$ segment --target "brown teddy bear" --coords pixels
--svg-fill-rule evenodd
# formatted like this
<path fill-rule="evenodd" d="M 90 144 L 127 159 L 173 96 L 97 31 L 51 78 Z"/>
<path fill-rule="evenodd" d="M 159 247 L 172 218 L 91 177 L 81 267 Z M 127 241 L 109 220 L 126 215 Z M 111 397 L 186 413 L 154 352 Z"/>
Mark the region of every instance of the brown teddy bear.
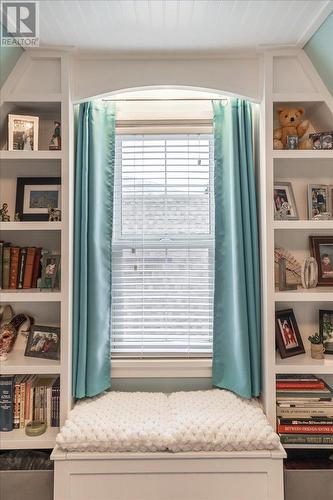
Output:
<path fill-rule="evenodd" d="M 274 149 L 286 149 L 287 141 L 287 137 L 290 135 L 297 135 L 300 139 L 305 135 L 309 128 L 310 124 L 308 120 L 301 120 L 304 113 L 304 108 L 278 108 L 277 110 L 280 127 L 274 130 L 273 139 L 273 145 Z M 311 142 L 307 139 L 303 141 L 301 139 L 299 144 L 299 149 L 311 149 Z"/>

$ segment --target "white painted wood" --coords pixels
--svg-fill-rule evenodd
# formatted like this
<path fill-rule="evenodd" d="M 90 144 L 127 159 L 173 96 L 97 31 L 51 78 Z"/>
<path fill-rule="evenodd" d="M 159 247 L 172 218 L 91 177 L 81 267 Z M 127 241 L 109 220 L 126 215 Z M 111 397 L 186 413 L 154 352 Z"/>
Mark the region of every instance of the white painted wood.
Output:
<path fill-rule="evenodd" d="M 117 454 L 95 453 L 65 453 L 56 448 L 51 456 L 55 461 L 55 500 L 91 500 L 98 490 L 98 500 L 118 500 L 123 497 L 138 500 L 206 500 L 208 490 L 210 499 L 220 500 L 223 491 L 223 497 L 229 500 L 283 500 L 283 459 L 285 455 L 282 450 L 273 452 L 266 451 L 206 453 L 202 452 L 192 453 L 121 453 Z"/>
<path fill-rule="evenodd" d="M 333 301 L 333 287 L 317 287 L 312 289 L 306 289 L 300 288 L 294 291 L 275 291 L 274 296 L 274 300 L 277 302 L 316 302 Z"/>
<path fill-rule="evenodd" d="M 61 160 L 62 156 L 62 151 L 51 151 L 47 150 L 33 151 L 12 151 L 2 150 L 0 153 L 0 160 L 25 160 L 32 159 L 36 160 L 53 159 L 57 160 L 57 159 Z M 7 162 L 3 162 L 3 165 L 7 165 L 9 166 L 12 164 Z"/>
<path fill-rule="evenodd" d="M 10 432 L 0 432 L 0 450 L 19 449 L 52 449 L 54 446 L 56 436 L 59 432 L 59 428 L 48 428 L 44 434 L 40 436 L 34 437 L 26 435 L 24 429 L 16 429 Z"/>
<path fill-rule="evenodd" d="M 24 351 L 18 349 L 16 344 L 12 352 L 8 355 L 8 359 L 5 361 L 0 361 L 0 375 L 19 374 L 60 374 L 60 362 L 55 360 L 51 360 L 28 357 L 24 356 Z"/>
<path fill-rule="evenodd" d="M 326 358 L 322 360 L 311 359 L 310 352 L 306 352 L 308 353 L 297 356 L 297 359 L 291 358 L 281 359 L 278 353 L 276 355 L 276 360 L 275 373 L 300 373 L 333 374 L 333 357 L 326 356 Z"/>
<path fill-rule="evenodd" d="M 220 51 L 255 48 L 261 45 L 298 45 L 303 46 L 314 31 L 327 16 L 331 9 L 331 2 L 318 0 L 312 2 L 297 0 L 290 0 L 287 7 L 284 0 L 268 1 L 247 1 L 209 2 L 202 0 L 191 2 L 187 0 L 141 0 L 114 2 L 89 0 L 58 2 L 43 0 L 40 5 L 40 36 L 42 45 L 68 45 L 89 50 L 111 50 L 120 51 L 155 50 Z M 75 29 L 71 22 L 75 18 Z"/>
<path fill-rule="evenodd" d="M 187 378 L 211 378 L 212 374 L 212 358 L 200 359 L 193 358 L 189 359 L 129 359 L 113 358 L 111 366 L 111 375 L 112 379 L 119 378 L 127 379 L 132 378 L 178 378 L 182 379 Z"/>
<path fill-rule="evenodd" d="M 60 292 L 54 291 L 47 292 L 47 291 L 40 292 L 38 289 L 31 289 L 27 290 L 19 290 L 21 291 L 13 290 L 3 290 L 0 294 L 0 300 L 3 302 L 9 302 L 7 303 L 16 302 L 57 302 L 61 300 L 62 296 Z"/>
<path fill-rule="evenodd" d="M 315 231 L 322 230 L 333 230 L 333 225 L 332 220 L 297 220 L 293 221 L 274 221 L 273 226 L 275 230 L 311 230 Z M 306 200 L 306 191 L 305 189 L 304 194 L 305 202 Z"/>
<path fill-rule="evenodd" d="M 0 222 L 0 231 L 60 231 L 62 228 L 62 222 L 52 222 L 44 221 L 46 222 L 38 221 L 28 221 L 26 222 L 22 221 L 20 222 Z"/>

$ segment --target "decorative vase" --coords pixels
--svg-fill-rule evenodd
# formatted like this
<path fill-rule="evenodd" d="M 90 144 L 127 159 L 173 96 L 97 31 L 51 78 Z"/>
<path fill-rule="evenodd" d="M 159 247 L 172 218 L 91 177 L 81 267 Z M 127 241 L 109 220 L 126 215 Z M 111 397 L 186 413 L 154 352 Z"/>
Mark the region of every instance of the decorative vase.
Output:
<path fill-rule="evenodd" d="M 325 349 L 323 345 L 324 344 L 312 344 L 311 342 L 311 357 L 314 359 L 324 359 L 324 355 Z"/>

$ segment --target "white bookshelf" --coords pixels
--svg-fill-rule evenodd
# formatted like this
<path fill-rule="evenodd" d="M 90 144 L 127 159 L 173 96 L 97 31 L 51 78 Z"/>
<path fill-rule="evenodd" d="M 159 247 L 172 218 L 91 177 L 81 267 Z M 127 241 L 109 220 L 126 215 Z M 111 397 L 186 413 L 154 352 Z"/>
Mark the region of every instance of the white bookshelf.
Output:
<path fill-rule="evenodd" d="M 264 353 L 263 380 L 264 391 L 263 400 L 267 415 L 272 425 L 276 425 L 276 395 L 275 380 L 277 374 L 313 374 L 323 377 L 331 386 L 333 381 L 333 355 L 326 355 L 324 360 L 313 360 L 310 355 L 310 346 L 307 337 L 319 329 L 318 319 L 319 309 L 333 309 L 333 287 L 318 287 L 306 290 L 299 286 L 297 290 L 283 291 L 276 290 L 275 285 L 274 247 L 278 246 L 288 250 L 301 264 L 309 252 L 309 235 L 333 235 L 333 220 L 308 220 L 307 205 L 307 184 L 333 184 L 333 151 L 301 150 L 294 151 L 282 150 L 273 150 L 273 130 L 276 126 L 276 108 L 280 105 L 305 107 L 306 115 L 318 129 L 324 131 L 333 129 L 333 100 L 309 61 L 304 54 L 280 51 L 271 51 L 264 54 L 264 99 L 261 110 L 263 120 L 261 152 L 260 192 L 262 271 L 263 301 L 263 349 Z M 275 311 L 291 308 L 294 310 L 306 352 L 286 359 L 281 358 L 275 347 Z M 292 182 L 300 220 L 282 221 L 274 221 L 273 196 L 274 181 Z M 292 57 L 295 74 L 303 75 L 302 89 L 298 90 L 289 78 L 290 93 L 286 91 L 284 68 L 288 68 Z M 329 449 L 333 447 L 326 445 L 286 445 L 285 448 Z"/>
<path fill-rule="evenodd" d="M 16 184 L 16 177 L 61 177 L 61 202 L 62 222 L 0 222 L 0 239 L 22 246 L 41 246 L 61 253 L 61 290 L 30 289 L 26 290 L 0 290 L 0 304 L 12 304 L 15 313 L 30 313 L 36 324 L 61 326 L 61 356 L 59 361 L 42 359 L 24 356 L 25 340 L 19 335 L 13 350 L 6 361 L 0 363 L 0 375 L 31 374 L 60 376 L 60 423 L 64 423 L 71 401 L 70 391 L 71 375 L 69 360 L 70 354 L 70 313 L 71 301 L 70 286 L 71 268 L 70 263 L 72 239 L 71 225 L 69 221 L 72 216 L 70 198 L 72 173 L 69 151 L 69 121 L 71 117 L 71 107 L 69 103 L 69 88 L 68 53 L 53 51 L 39 51 L 32 56 L 25 50 L 1 90 L 1 111 L 4 118 L 9 113 L 35 115 L 39 116 L 39 151 L 6 151 L 7 123 L 3 118 L 1 125 L 0 166 L 1 185 L 0 190 L 0 201 L 8 203 L 11 221 L 14 219 Z M 26 436 L 24 429 L 0 433 L 0 449 L 53 448 L 59 428 L 49 428 L 43 435 L 36 437 Z M 47 150 L 54 120 L 61 122 L 62 151 Z M 30 89 L 38 88 L 38 91 L 25 94 L 16 90 L 20 87 Z M 39 68 L 45 67 L 42 74 L 33 70 L 27 71 L 28 67 L 33 68 L 36 60 Z"/>

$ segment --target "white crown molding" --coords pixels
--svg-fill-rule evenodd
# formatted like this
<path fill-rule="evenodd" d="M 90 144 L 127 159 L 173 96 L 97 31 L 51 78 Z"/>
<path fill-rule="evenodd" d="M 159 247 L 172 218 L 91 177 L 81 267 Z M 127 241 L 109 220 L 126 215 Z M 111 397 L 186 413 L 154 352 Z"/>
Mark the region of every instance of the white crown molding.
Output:
<path fill-rule="evenodd" d="M 314 18 L 312 22 L 299 38 L 297 42 L 297 46 L 301 47 L 302 49 L 324 22 L 327 18 L 331 12 L 333 12 L 333 0 L 327 0 L 326 4 L 322 6 L 319 10 L 316 17 Z"/>

